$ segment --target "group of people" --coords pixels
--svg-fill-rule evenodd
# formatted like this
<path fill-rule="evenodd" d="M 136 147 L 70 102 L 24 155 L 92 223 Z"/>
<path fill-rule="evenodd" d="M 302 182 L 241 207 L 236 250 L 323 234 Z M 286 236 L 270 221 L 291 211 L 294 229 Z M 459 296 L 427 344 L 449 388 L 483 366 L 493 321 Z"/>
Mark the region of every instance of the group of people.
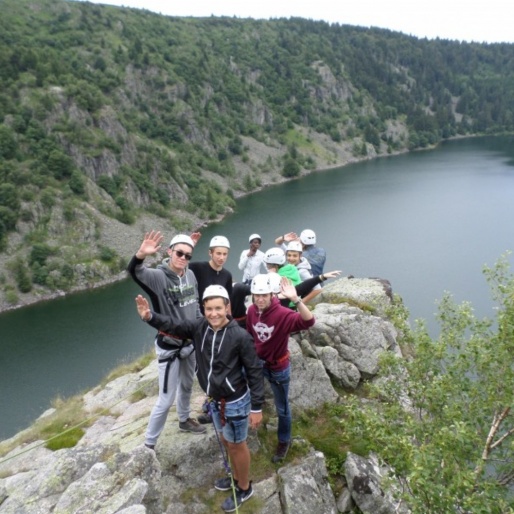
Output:
<path fill-rule="evenodd" d="M 155 269 L 144 265 L 145 258 L 159 252 L 164 237 L 157 231 L 148 232 L 128 265 L 128 272 L 150 299 L 137 295 L 136 302 L 139 317 L 158 331 L 155 340 L 159 374 L 159 396 L 152 410 L 145 437 L 145 445 L 153 450 L 164 427 L 169 410 L 176 400 L 179 430 L 199 434 L 206 432 L 205 422 L 212 422 L 227 452 L 232 467 L 232 475 L 215 480 L 216 489 L 226 491 L 233 489 L 233 494 L 223 502 L 222 507 L 228 513 L 234 511 L 253 494 L 250 478 L 250 453 L 246 442 L 249 426 L 256 429 L 261 422 L 264 399 L 264 379 L 269 380 L 278 417 L 278 443 L 272 460 L 277 463 L 285 458 L 291 443 L 291 415 L 288 398 L 291 368 L 288 347 L 289 334 L 310 328 L 315 322 L 312 311 L 304 304 L 319 292 L 323 281 L 338 276 L 340 271 L 323 273 L 326 251 L 316 246 L 316 234 L 311 230 L 303 230 L 299 237 L 292 232 L 276 238 L 276 245 L 263 253 L 260 249 L 262 240 L 258 233 L 249 237 L 249 248 L 241 253 L 239 268 L 243 273 L 242 281 L 234 283 L 230 272 L 224 268 L 231 245 L 225 236 L 214 236 L 209 244 L 209 261 L 191 262 L 194 247 L 202 235 L 197 232 L 190 235 L 180 234 L 173 237 L 167 250 L 167 257 Z M 206 403 L 207 417 L 192 418 L 190 404 L 195 368 L 198 381 L 208 398 Z"/>

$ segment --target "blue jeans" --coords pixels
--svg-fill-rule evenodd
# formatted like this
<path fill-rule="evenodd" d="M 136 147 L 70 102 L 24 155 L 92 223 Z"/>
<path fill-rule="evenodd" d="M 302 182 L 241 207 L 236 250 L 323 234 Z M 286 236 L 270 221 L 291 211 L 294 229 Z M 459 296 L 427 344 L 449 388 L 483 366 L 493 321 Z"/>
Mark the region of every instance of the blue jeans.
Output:
<path fill-rule="evenodd" d="M 225 412 L 225 423 L 223 427 L 222 423 L 219 402 L 212 401 L 210 405 L 213 423 L 217 431 L 222 433 L 225 440 L 231 443 L 240 443 L 246 441 L 248 432 L 248 417 L 251 411 L 251 400 L 250 393 L 248 390 L 243 397 L 233 402 L 226 403 L 224 408 Z"/>
<path fill-rule="evenodd" d="M 278 418 L 278 438 L 279 442 L 289 443 L 291 439 L 291 432 L 292 418 L 289 404 L 288 395 L 290 380 L 290 372 L 291 368 L 289 364 L 287 368 L 281 371 L 273 371 L 265 367 L 263 369 L 263 374 L 270 384 L 273 393 L 276 410 Z"/>

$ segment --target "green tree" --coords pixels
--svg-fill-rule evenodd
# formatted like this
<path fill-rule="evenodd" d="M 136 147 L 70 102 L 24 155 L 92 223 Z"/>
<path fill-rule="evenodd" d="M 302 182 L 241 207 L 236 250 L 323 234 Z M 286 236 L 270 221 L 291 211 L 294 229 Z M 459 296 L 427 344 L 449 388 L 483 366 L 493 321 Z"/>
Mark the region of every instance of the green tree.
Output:
<path fill-rule="evenodd" d="M 86 182 L 84 177 L 81 173 L 76 170 L 74 170 L 71 175 L 69 182 L 69 186 L 72 191 L 77 195 L 81 196 L 85 194 L 86 188 Z"/>
<path fill-rule="evenodd" d="M 29 257 L 29 263 L 32 267 L 35 263 L 42 267 L 45 264 L 48 257 L 55 254 L 55 250 L 52 247 L 45 243 L 35 243 L 32 248 Z"/>
<path fill-rule="evenodd" d="M 15 229 L 17 220 L 17 214 L 10 209 L 6 207 L 0 206 L 0 224 L 3 226 L 5 231 L 11 231 Z"/>
<path fill-rule="evenodd" d="M 288 178 L 292 178 L 298 176 L 300 172 L 300 167 L 298 163 L 292 158 L 291 157 L 287 157 L 282 171 L 283 176 Z"/>
<path fill-rule="evenodd" d="M 19 211 L 21 205 L 20 200 L 19 188 L 12 184 L 8 183 L 3 183 L 5 184 L 0 184 L 0 206 L 6 207 L 15 212 Z"/>
<path fill-rule="evenodd" d="M 17 149 L 17 142 L 13 132 L 8 126 L 2 125 L 0 128 L 0 157 L 4 159 L 11 159 L 15 157 Z"/>
<path fill-rule="evenodd" d="M 71 177 L 74 167 L 72 159 L 59 150 L 52 150 L 49 155 L 47 163 L 47 166 L 49 170 L 57 179 L 61 179 L 67 177 Z"/>
<path fill-rule="evenodd" d="M 12 268 L 18 289 L 21 293 L 29 293 L 32 289 L 32 282 L 31 277 L 28 271 L 28 268 L 22 259 L 18 259 L 12 264 Z"/>
<path fill-rule="evenodd" d="M 351 401 L 346 407 L 349 418 L 346 425 L 348 432 L 367 441 L 368 449 L 376 451 L 404 477 L 405 499 L 414 513 L 471 512 L 512 512 L 514 502 L 506 485 L 513 480 L 514 450 L 514 278 L 505 255 L 495 266 L 484 270 L 498 308 L 495 322 L 477 319 L 469 302 L 457 306 L 447 294 L 438 306 L 441 332 L 437 340 L 431 340 L 423 325 L 419 325 L 410 342 L 411 358 L 386 357 L 383 370 L 385 380 L 374 390 L 380 400 L 369 407 L 357 409 Z"/>

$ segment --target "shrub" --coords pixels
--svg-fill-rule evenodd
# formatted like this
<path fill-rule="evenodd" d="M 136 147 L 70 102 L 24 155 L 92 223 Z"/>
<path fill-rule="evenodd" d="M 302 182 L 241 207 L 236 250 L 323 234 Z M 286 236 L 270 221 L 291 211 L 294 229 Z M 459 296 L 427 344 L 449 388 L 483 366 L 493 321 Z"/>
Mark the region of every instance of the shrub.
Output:
<path fill-rule="evenodd" d="M 105 246 L 101 246 L 100 249 L 99 258 L 104 262 L 109 262 L 113 260 L 116 256 L 116 251 L 110 248 Z"/>
<path fill-rule="evenodd" d="M 20 258 L 14 264 L 13 269 L 15 278 L 17 285 L 19 291 L 23 293 L 29 293 L 32 289 L 32 280 L 27 267 L 24 262 Z"/>
<path fill-rule="evenodd" d="M 6 300 L 9 305 L 15 305 L 19 302 L 19 298 L 16 292 L 12 286 L 10 286 L 5 288 L 5 296 Z"/>
<path fill-rule="evenodd" d="M 46 243 L 35 243 L 32 248 L 29 257 L 29 263 L 31 267 L 36 263 L 43 267 L 48 257 L 54 254 L 55 250 Z"/>
<path fill-rule="evenodd" d="M 282 172 L 282 175 L 287 178 L 293 178 L 298 176 L 300 172 L 300 167 L 298 163 L 294 160 L 292 158 L 288 157 L 285 162 Z"/>

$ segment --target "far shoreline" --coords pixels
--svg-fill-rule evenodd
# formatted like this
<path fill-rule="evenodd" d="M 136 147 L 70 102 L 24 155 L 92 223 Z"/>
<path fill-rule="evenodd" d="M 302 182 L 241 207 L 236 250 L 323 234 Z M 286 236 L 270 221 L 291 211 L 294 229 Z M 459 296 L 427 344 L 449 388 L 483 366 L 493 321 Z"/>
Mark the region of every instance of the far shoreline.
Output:
<path fill-rule="evenodd" d="M 461 139 L 480 137 L 487 137 L 488 135 L 472 134 L 474 135 L 459 135 L 444 139 L 433 145 L 423 148 L 412 150 L 405 149 L 389 153 L 376 155 L 371 157 L 352 157 L 343 162 L 326 167 L 310 170 L 306 170 L 297 177 L 287 178 L 283 177 L 281 181 L 266 183 L 249 192 L 244 192 L 233 196 L 237 201 L 247 196 L 255 194 L 271 187 L 280 185 L 284 183 L 299 180 L 314 173 L 321 173 L 339 168 L 343 168 L 349 165 L 386 157 L 392 157 L 413 152 L 433 150 L 446 141 Z M 25 308 L 37 304 L 54 300 L 85 291 L 93 290 L 108 286 L 119 282 L 127 278 L 128 276 L 126 271 L 121 271 L 116 275 L 99 281 L 92 285 L 72 287 L 69 291 L 58 290 L 48 294 L 42 295 L 34 295 L 31 297 L 25 298 L 15 305 L 11 306 L 0 306 L 0 316 L 4 313 Z M 212 220 L 203 220 L 194 230 L 207 227 L 211 224 L 221 222 L 228 213 L 228 212 Z M 490 135 L 490 137 L 496 137 L 504 134 Z"/>

